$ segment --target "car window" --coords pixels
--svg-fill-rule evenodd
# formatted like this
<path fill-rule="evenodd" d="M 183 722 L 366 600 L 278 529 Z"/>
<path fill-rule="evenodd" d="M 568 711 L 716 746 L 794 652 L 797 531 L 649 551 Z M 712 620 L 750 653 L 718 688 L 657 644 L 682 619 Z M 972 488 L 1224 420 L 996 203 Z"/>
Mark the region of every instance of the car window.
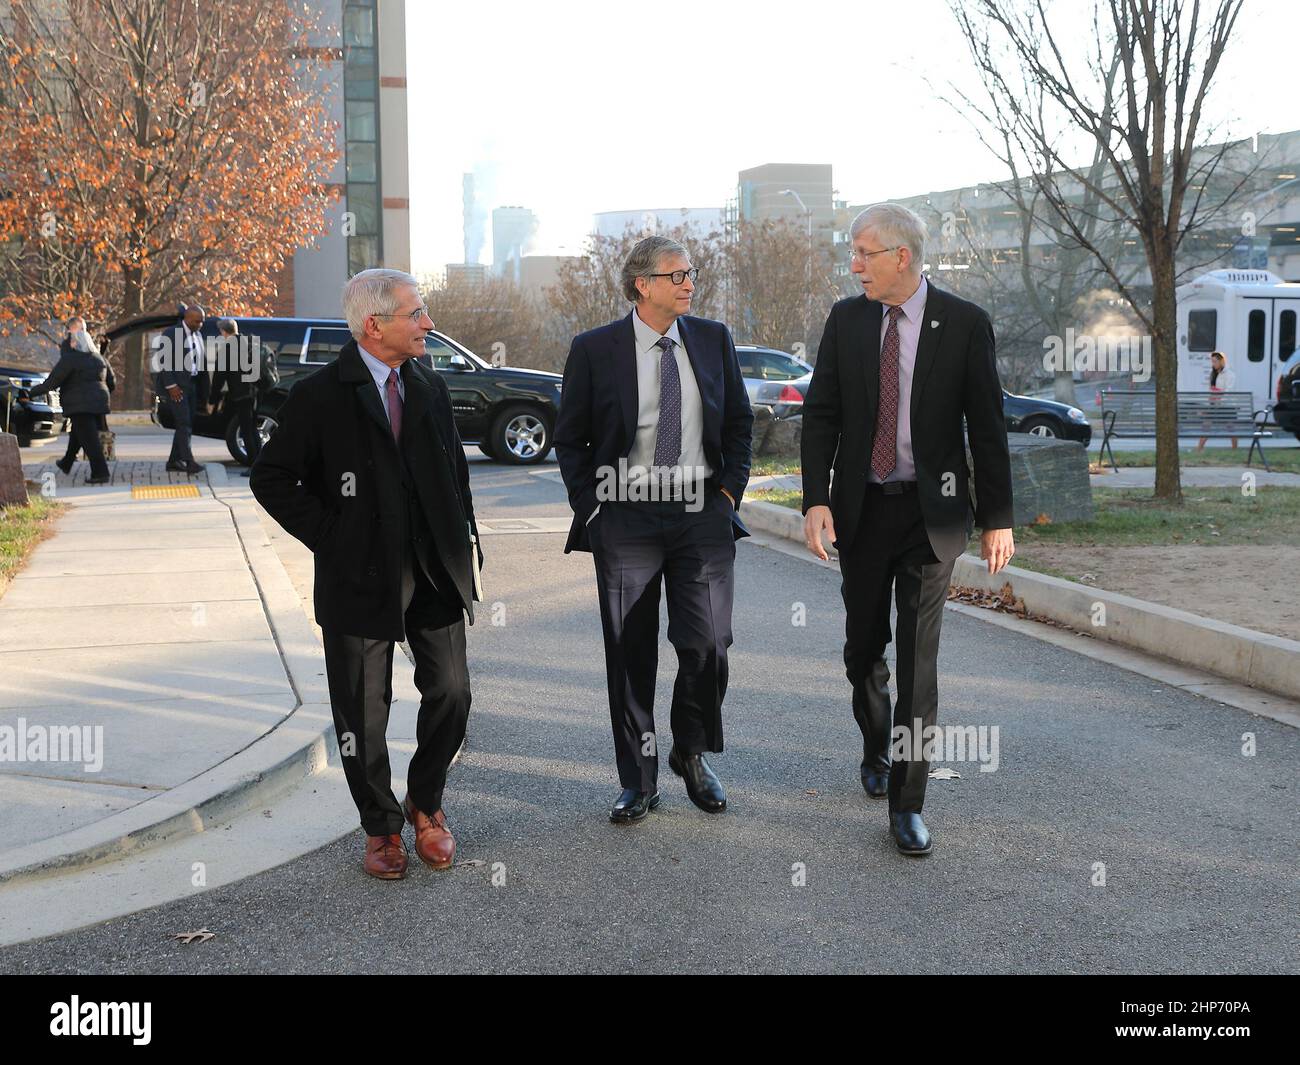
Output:
<path fill-rule="evenodd" d="M 346 328 L 311 328 L 304 361 L 310 364 L 323 365 L 336 360 L 342 348 L 351 338 L 351 334 Z"/>
<path fill-rule="evenodd" d="M 738 352 L 739 363 L 743 377 L 752 378 L 756 376 L 754 368 L 754 357 L 752 352 Z"/>
<path fill-rule="evenodd" d="M 787 381 L 804 376 L 807 371 L 795 360 L 787 356 L 763 353 L 757 356 L 760 361 L 760 375 L 764 380 L 777 381 Z"/>
<path fill-rule="evenodd" d="M 452 356 L 461 354 L 445 342 L 433 336 L 427 336 L 425 341 L 426 351 L 433 369 L 446 370 L 450 369 Z"/>

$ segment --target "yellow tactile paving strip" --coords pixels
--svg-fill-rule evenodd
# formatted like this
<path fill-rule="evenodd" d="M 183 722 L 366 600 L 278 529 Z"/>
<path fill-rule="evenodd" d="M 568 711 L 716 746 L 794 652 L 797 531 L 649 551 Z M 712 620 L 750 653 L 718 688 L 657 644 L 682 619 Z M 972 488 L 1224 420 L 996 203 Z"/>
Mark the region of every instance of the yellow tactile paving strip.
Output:
<path fill-rule="evenodd" d="M 164 499 L 187 498 L 199 498 L 200 494 L 197 484 L 181 484 L 177 485 L 164 485 L 132 486 L 131 495 L 133 499 Z"/>

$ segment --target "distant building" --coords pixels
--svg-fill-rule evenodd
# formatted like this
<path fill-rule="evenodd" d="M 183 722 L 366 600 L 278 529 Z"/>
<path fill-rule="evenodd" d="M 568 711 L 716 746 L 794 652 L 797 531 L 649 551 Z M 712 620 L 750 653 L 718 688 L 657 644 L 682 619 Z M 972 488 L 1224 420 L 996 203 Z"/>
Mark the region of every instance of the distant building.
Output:
<path fill-rule="evenodd" d="M 500 276 L 511 276 L 519 282 L 518 265 L 510 265 L 522 259 L 538 227 L 538 218 L 531 209 L 519 206 L 496 207 L 492 213 L 493 272 Z"/>
<path fill-rule="evenodd" d="M 593 215 L 592 234 L 618 239 L 630 230 L 638 234 L 649 234 L 666 232 L 679 228 L 685 228 L 701 236 L 714 232 L 722 232 L 725 213 L 721 207 L 695 208 L 683 208 L 607 211 Z"/>
<path fill-rule="evenodd" d="M 831 164 L 779 164 L 773 163 L 739 171 L 736 206 L 738 218 L 743 221 L 761 221 L 782 219 L 804 227 L 808 223 L 805 208 L 811 211 L 814 244 L 824 246 L 834 243 L 835 219 Z M 797 198 L 784 190 L 792 190 L 804 204 L 801 208 Z"/>
<path fill-rule="evenodd" d="M 449 287 L 454 286 L 477 287 L 481 286 L 486 282 L 488 275 L 488 268 L 485 264 L 473 263 L 450 263 L 445 265 L 445 282 Z"/>

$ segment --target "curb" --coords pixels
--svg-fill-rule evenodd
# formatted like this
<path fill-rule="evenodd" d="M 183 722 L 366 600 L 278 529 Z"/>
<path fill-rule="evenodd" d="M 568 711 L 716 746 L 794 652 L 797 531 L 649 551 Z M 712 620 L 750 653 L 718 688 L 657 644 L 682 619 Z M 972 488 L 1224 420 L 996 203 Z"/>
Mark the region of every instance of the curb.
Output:
<path fill-rule="evenodd" d="M 6 852 L 0 862 L 0 885 L 7 885 L 65 872 L 166 842 L 181 836 L 202 833 L 216 823 L 258 805 L 332 765 L 340 764 L 326 682 L 323 651 L 300 605 L 298 597 L 249 500 L 217 498 L 230 511 L 297 704 L 284 720 L 233 756 L 184 783 L 138 805 L 85 826 Z"/>
<path fill-rule="evenodd" d="M 1099 639 L 1128 647 L 1252 687 L 1300 700 L 1300 642 L 1201 617 L 1189 612 L 1010 566 L 995 575 L 989 575 L 984 561 L 964 553 L 955 563 L 951 584 L 997 593 L 1009 585 L 1013 597 L 1023 600 L 1026 610 L 1035 617 L 1049 619 Z M 742 517 L 747 526 L 803 544 L 803 516 L 793 509 L 759 501 L 744 500 Z M 1100 615 L 1105 623 L 1094 624 L 1093 617 Z"/>

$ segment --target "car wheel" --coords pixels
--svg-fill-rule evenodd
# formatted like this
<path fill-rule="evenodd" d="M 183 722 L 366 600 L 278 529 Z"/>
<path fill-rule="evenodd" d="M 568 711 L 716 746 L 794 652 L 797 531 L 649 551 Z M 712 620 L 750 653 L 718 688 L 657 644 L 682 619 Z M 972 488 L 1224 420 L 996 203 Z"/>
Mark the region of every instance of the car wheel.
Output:
<path fill-rule="evenodd" d="M 499 457 L 495 452 L 493 448 L 491 438 L 485 437 L 475 443 L 482 453 L 490 459 L 495 461 L 499 461 Z"/>
<path fill-rule="evenodd" d="M 489 437 L 493 455 L 499 460 L 508 464 L 525 465 L 537 464 L 545 460 L 551 449 L 550 427 L 541 412 L 530 406 L 517 405 L 506 408 L 496 419 Z"/>
<path fill-rule="evenodd" d="M 1051 418 L 1039 416 L 1027 418 L 1020 426 L 1020 431 L 1032 435 L 1048 438 L 1060 438 L 1062 434 L 1059 424 Z"/>
<path fill-rule="evenodd" d="M 247 464 L 247 454 L 239 427 L 238 417 L 232 417 L 228 423 L 226 433 L 226 441 L 228 449 L 233 458 L 241 464 Z M 278 422 L 268 415 L 260 414 L 256 416 L 259 434 L 264 445 L 278 426 Z"/>

